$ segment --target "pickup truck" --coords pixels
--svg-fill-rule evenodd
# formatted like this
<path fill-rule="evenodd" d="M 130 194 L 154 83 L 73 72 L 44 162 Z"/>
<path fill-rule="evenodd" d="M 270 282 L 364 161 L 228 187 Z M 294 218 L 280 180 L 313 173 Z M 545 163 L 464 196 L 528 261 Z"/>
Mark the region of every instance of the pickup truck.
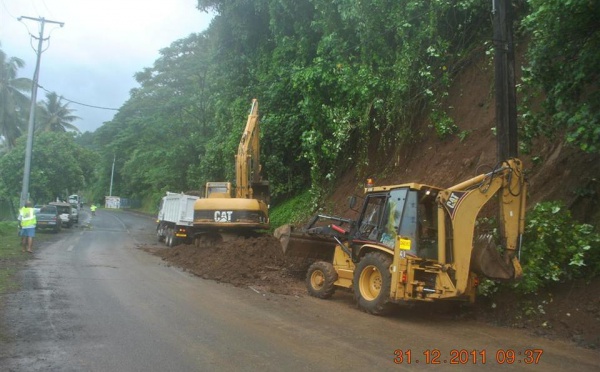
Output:
<path fill-rule="evenodd" d="M 39 229 L 51 229 L 55 232 L 59 232 L 61 229 L 62 221 L 57 207 L 53 205 L 44 205 L 46 206 L 41 206 L 39 211 L 36 215 L 36 221 L 37 219 L 36 228 Z"/>

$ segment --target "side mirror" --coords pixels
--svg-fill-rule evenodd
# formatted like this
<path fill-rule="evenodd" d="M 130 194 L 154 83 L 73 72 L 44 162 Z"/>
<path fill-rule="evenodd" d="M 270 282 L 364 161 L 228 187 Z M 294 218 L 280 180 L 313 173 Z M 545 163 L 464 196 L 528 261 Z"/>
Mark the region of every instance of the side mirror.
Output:
<path fill-rule="evenodd" d="M 348 199 L 349 203 L 349 208 L 352 210 L 354 210 L 356 206 L 357 200 L 358 199 L 354 196 L 350 196 Z"/>

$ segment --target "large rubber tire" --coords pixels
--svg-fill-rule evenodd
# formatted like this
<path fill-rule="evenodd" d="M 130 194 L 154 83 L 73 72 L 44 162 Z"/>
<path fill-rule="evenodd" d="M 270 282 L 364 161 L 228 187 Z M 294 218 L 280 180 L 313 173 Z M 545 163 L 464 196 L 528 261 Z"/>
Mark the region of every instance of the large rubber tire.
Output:
<path fill-rule="evenodd" d="M 169 228 L 167 228 L 166 231 L 166 236 L 165 243 L 168 247 L 172 247 L 173 233 L 171 229 Z"/>
<path fill-rule="evenodd" d="M 378 315 L 382 315 L 389 312 L 392 305 L 390 302 L 391 274 L 389 269 L 392 262 L 392 256 L 381 252 L 372 252 L 366 254 L 358 263 L 354 272 L 353 283 L 354 296 L 358 304 L 359 308 L 371 314 Z"/>
<path fill-rule="evenodd" d="M 161 225 L 160 224 L 157 228 L 157 239 L 159 243 L 165 241 L 164 231 L 164 227 Z"/>
<path fill-rule="evenodd" d="M 334 293 L 336 288 L 334 284 L 337 280 L 338 276 L 332 264 L 324 261 L 316 261 L 309 267 L 306 278 L 306 284 L 309 295 L 322 299 L 329 299 Z"/>
<path fill-rule="evenodd" d="M 177 245 L 178 244 L 178 240 L 176 236 L 175 237 L 175 233 L 174 229 L 170 228 L 168 228 L 167 233 L 167 240 L 166 242 L 168 247 L 173 247 Z"/>

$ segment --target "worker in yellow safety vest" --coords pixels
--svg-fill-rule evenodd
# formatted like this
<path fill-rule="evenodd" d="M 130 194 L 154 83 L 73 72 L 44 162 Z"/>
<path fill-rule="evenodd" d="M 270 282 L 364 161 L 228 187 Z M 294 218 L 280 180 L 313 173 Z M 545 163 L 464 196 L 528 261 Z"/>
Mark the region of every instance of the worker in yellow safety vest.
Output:
<path fill-rule="evenodd" d="M 90 207 L 90 209 L 92 213 L 93 217 L 95 214 L 95 210 L 96 212 L 97 207 L 96 205 L 92 203 Z"/>
<path fill-rule="evenodd" d="M 22 207 L 19 212 L 19 218 L 20 230 L 19 234 L 21 237 L 21 243 L 23 253 L 27 248 L 27 252 L 32 253 L 33 237 L 34 239 L 36 224 L 37 222 L 34 209 L 32 208 L 32 204 L 29 200 L 24 207 Z"/>

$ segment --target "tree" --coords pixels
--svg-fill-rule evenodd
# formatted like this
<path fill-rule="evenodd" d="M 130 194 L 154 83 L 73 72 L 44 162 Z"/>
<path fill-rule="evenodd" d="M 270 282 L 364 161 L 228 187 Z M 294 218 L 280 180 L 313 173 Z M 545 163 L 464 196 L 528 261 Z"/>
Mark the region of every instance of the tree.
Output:
<path fill-rule="evenodd" d="M 42 104 L 38 106 L 41 113 L 39 123 L 36 127 L 36 131 L 48 131 L 61 132 L 74 131 L 78 133 L 80 132 L 78 128 L 71 123 L 80 118 L 72 114 L 74 110 L 68 108 L 68 103 L 62 104 L 62 97 L 59 97 L 54 91 L 46 94 L 46 101 L 42 102 Z"/>
<path fill-rule="evenodd" d="M 82 189 L 86 184 L 86 180 L 90 179 L 97 160 L 92 152 L 76 144 L 73 133 L 43 132 L 36 135 L 35 145 L 33 149 L 30 179 L 30 193 L 33 201 L 42 203 L 51 201 L 60 196 L 66 199 L 68 191 Z M 0 192 L 4 190 L 6 195 L 16 195 L 21 188 L 25 148 L 25 140 L 24 136 L 16 140 L 16 146 L 8 153 L 0 158 Z"/>
<path fill-rule="evenodd" d="M 523 116 L 526 122 L 525 131 L 526 137 L 535 137 L 539 135 L 556 136 L 565 136 L 567 142 L 589 153 L 600 153 L 600 52 L 600 2 L 584 0 L 565 1 L 561 0 L 529 0 L 530 11 L 523 21 L 523 27 L 531 36 L 531 42 L 527 53 L 528 65 L 524 70 L 524 86 L 528 89 L 527 94 L 532 100 L 530 107 L 536 108 L 537 102 L 536 97 L 543 96 L 543 111 L 533 112 L 527 110 Z"/>
<path fill-rule="evenodd" d="M 0 136 L 4 137 L 5 141 L 5 146 L 9 149 L 15 145 L 16 138 L 20 136 L 23 131 L 25 123 L 25 115 L 28 111 L 28 107 L 30 102 L 29 97 L 23 93 L 31 89 L 32 80 L 25 78 L 17 78 L 17 71 L 24 66 L 24 61 L 16 57 L 8 57 L 0 48 Z"/>

